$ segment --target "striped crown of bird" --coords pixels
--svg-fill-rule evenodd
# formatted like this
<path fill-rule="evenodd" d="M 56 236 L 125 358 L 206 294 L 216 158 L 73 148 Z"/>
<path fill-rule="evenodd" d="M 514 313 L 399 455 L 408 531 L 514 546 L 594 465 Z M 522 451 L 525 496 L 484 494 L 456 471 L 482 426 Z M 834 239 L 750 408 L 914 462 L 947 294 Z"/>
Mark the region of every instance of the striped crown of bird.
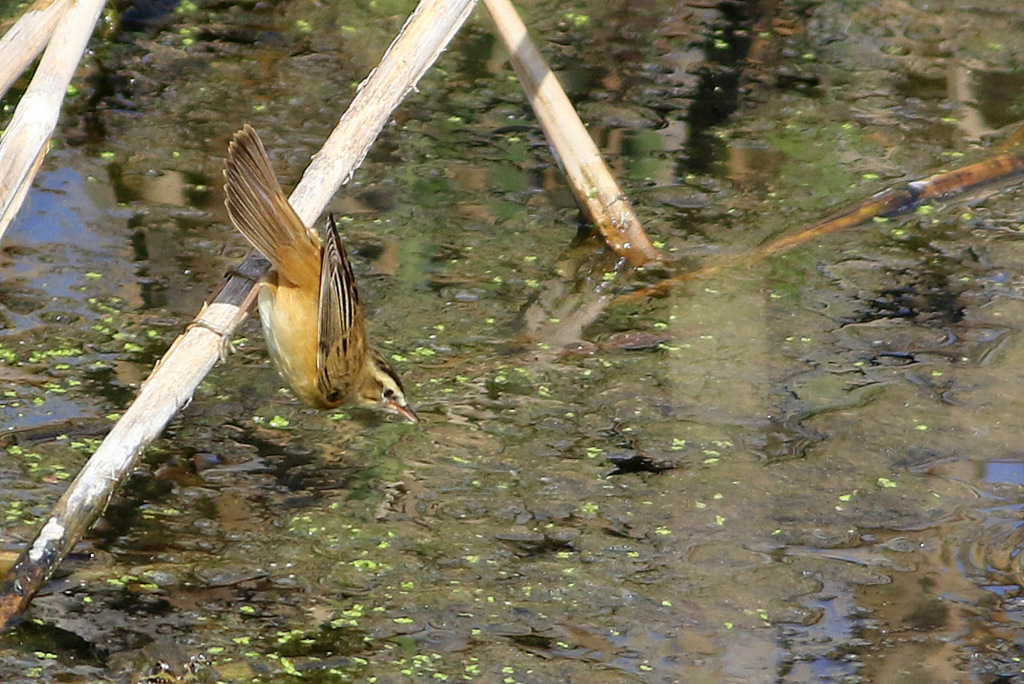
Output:
<path fill-rule="evenodd" d="M 353 270 L 332 215 L 328 217 L 323 245 L 316 231 L 306 226 L 290 205 L 277 180 L 264 147 L 255 130 L 247 124 L 230 141 L 224 174 L 227 213 L 235 226 L 271 263 L 271 268 L 260 283 L 258 309 L 270 354 L 281 376 L 300 400 L 316 409 L 329 409 L 345 404 L 378 408 L 415 423 L 418 419 L 408 403 L 400 379 L 387 357 L 369 342 Z"/>

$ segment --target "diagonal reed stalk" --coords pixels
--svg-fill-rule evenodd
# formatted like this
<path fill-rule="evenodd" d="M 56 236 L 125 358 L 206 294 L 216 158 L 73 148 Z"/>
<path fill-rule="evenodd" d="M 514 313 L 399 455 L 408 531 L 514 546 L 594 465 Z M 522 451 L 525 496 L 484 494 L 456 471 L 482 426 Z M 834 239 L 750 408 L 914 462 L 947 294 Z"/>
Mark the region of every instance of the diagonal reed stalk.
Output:
<path fill-rule="evenodd" d="M 245 260 L 159 361 L 135 399 L 51 511 L 31 545 L 19 557 L 0 586 L 0 628 L 11 624 L 108 504 L 122 478 L 131 470 L 145 446 L 158 436 L 173 416 L 190 400 L 196 388 L 214 366 L 238 324 L 244 319 L 267 262 L 255 253 Z M 305 172 L 289 200 L 304 223 L 313 224 L 337 190 L 349 180 L 394 111 L 458 31 L 475 5 L 477 0 L 422 0 L 378 65 L 362 85 L 349 108 Z M 506 42 L 523 86 L 581 205 L 614 250 L 635 266 L 660 259 L 628 202 L 619 189 L 555 77 L 527 37 L 524 26 L 507 0 L 485 0 Z M 37 167 L 59 111 L 60 101 L 51 97 L 46 104 L 54 122 L 35 146 Z M 95 3 L 99 0 L 66 0 L 73 3 L 63 21 Z M 16 192 L 25 192 L 34 173 L 21 172 Z M 0 201 L 14 204 L 3 193 L 6 186 L 0 185 Z M 0 142 L 0 174 L 4 169 L 3 147 Z"/>
<path fill-rule="evenodd" d="M 0 99 L 4 96 L 10 87 L 43 50 L 48 42 L 56 24 L 67 4 L 67 0 L 38 0 L 10 27 L 0 40 L 0 55 L 5 56 L 0 62 Z"/>
<path fill-rule="evenodd" d="M 22 553 L 0 586 L 0 627 L 8 626 L 24 609 L 75 544 L 105 508 L 121 480 L 135 464 L 143 448 L 158 436 L 178 410 L 188 403 L 199 384 L 220 358 L 222 350 L 251 303 L 255 283 L 267 267 L 261 256 L 250 256 L 163 356 L 133 402 L 54 507 L 29 547 Z M 337 189 L 348 180 L 393 112 L 451 40 L 475 6 L 475 0 L 422 0 L 374 71 L 361 86 L 350 107 L 306 171 L 290 200 L 306 224 L 313 224 Z"/>
<path fill-rule="evenodd" d="M 10 123 L 0 138 L 0 239 L 18 212 L 46 153 L 50 138 L 56 126 L 63 99 L 105 3 L 105 0 L 69 0 L 53 30 L 60 39 L 50 41 L 28 88 L 20 100 Z M 6 54 L 0 52 L 0 60 L 6 60 Z"/>

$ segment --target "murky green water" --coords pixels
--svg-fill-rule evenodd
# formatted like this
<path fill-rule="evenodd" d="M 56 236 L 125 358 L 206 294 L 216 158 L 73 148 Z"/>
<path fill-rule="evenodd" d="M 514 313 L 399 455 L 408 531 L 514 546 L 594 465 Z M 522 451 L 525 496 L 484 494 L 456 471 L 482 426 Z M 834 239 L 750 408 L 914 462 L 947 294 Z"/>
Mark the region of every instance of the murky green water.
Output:
<path fill-rule="evenodd" d="M 598 288 L 615 293 L 658 276 L 622 273 L 592 240 L 578 240 L 578 214 L 483 11 L 479 10 L 331 206 L 343 221 L 375 337 L 395 360 L 423 422 L 413 427 L 355 411 L 320 413 L 305 409 L 280 388 L 255 320 L 127 483 L 103 522 L 16 629 L 0 637 L 0 680 L 61 682 L 132 681 L 160 662 L 181 670 L 193 658 L 199 681 L 324 682 L 1002 682 L 1023 677 L 1019 549 L 1024 487 L 1021 190 L 988 190 L 833 236 L 751 266 L 724 271 L 642 305 L 615 305 L 582 330 L 575 322 Z M 105 37 L 84 69 L 30 200 L 0 246 L 0 429 L 6 456 L 0 462 L 4 549 L 14 556 L 160 356 L 248 247 L 227 222 L 219 187 L 227 139 L 246 121 L 258 127 L 285 186 L 293 184 L 413 5 L 395 2 L 193 4 Z M 522 10 L 655 240 L 680 267 L 697 267 L 804 227 L 888 185 L 984 157 L 1023 115 L 1024 3 L 895 3 L 836 3 L 712 8 L 703 3 L 523 3 Z"/>

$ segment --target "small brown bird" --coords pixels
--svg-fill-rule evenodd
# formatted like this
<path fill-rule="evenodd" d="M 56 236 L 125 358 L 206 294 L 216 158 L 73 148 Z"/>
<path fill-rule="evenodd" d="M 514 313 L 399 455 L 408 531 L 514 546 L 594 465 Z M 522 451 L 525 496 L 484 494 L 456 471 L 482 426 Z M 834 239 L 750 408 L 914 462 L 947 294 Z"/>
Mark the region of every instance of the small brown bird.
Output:
<path fill-rule="evenodd" d="M 260 139 L 253 128 L 246 124 L 229 145 L 225 174 L 226 209 L 233 223 L 255 248 L 266 256 L 273 266 L 260 284 L 259 311 L 267 344 L 278 371 L 298 398 L 314 408 L 329 409 L 345 403 L 380 408 L 414 422 L 419 419 L 409 406 L 398 375 L 386 357 L 369 343 L 352 268 L 332 215 L 328 219 L 324 246 L 315 230 L 306 227 L 287 200 L 277 180 Z"/>

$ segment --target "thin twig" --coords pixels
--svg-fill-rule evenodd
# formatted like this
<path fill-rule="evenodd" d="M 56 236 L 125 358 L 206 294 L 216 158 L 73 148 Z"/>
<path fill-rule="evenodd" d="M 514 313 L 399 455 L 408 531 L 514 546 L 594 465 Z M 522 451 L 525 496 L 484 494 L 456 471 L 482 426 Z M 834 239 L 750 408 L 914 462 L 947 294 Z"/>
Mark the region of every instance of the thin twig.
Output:
<path fill-rule="evenodd" d="M 261 257 L 250 256 L 187 330 L 174 343 L 155 368 L 136 398 L 55 506 L 29 548 L 19 558 L 0 587 L 0 626 L 7 626 L 21 612 L 93 521 L 101 514 L 124 474 L 131 470 L 143 448 L 158 435 L 174 414 L 187 402 L 216 361 L 251 302 L 255 281 L 267 268 Z M 476 0 L 423 0 L 374 72 L 366 79 L 352 105 L 303 177 L 290 200 L 305 222 L 312 224 L 342 182 L 350 176 L 398 104 L 444 48 L 470 13 Z"/>
<path fill-rule="evenodd" d="M 509 0 L 483 0 L 509 52 L 514 68 L 548 140 L 565 172 L 578 203 L 601 233 L 609 247 L 637 267 L 663 258 L 652 244 L 626 196 L 622 193 L 595 145 L 554 74 L 528 36 L 526 28 Z"/>
<path fill-rule="evenodd" d="M 530 339 L 543 342 L 556 348 L 578 338 L 584 328 L 599 317 L 607 305 L 641 302 L 651 297 L 667 295 L 673 288 L 720 273 L 725 270 L 755 263 L 768 257 L 779 254 L 835 232 L 855 227 L 875 218 L 899 215 L 915 209 L 926 202 L 1024 176 L 1024 152 L 1019 150 L 995 155 L 984 160 L 899 186 L 888 188 L 804 230 L 778 238 L 747 252 L 725 255 L 699 268 L 681 273 L 644 288 L 610 299 L 597 289 L 584 293 L 589 306 L 580 306 L 578 311 L 557 316 L 558 323 L 548 322 L 530 335 Z M 1023 128 L 997 149 L 1017 146 L 1022 136 Z"/>
<path fill-rule="evenodd" d="M 957 169 L 937 173 L 926 178 L 895 187 L 888 188 L 849 208 L 837 213 L 813 226 L 793 234 L 778 238 L 750 252 L 728 256 L 714 264 L 668 278 L 648 287 L 614 298 L 613 303 L 642 300 L 649 297 L 665 295 L 674 287 L 740 264 L 754 262 L 789 250 L 831 233 L 855 227 L 875 218 L 893 216 L 908 212 L 929 201 L 947 197 L 984 186 L 1006 181 L 1024 175 L 1024 151 L 1002 153 Z"/>
<path fill-rule="evenodd" d="M 44 49 L 62 12 L 67 4 L 67 0 L 36 0 L 0 39 L 0 55 L 4 56 L 0 63 L 0 99 L 4 96 L 9 88 Z"/>
<path fill-rule="evenodd" d="M 29 86 L 19 102 L 11 122 L 0 138 L 0 239 L 20 208 L 45 154 L 48 142 L 55 128 L 64 96 L 102 10 L 105 4 L 105 0 L 71 0 L 53 31 L 61 38 L 49 43 Z"/>

